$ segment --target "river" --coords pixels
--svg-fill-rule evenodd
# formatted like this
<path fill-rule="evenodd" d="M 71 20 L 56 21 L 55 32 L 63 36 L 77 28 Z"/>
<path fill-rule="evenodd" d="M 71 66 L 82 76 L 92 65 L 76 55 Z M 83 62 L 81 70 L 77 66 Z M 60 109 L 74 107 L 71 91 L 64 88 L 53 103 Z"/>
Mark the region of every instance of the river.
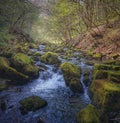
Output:
<path fill-rule="evenodd" d="M 25 85 L 19 86 L 12 86 L 7 90 L 0 92 L 0 98 L 5 100 L 7 105 L 7 107 L 6 111 L 2 111 L 0 108 L 0 123 L 37 123 L 37 119 L 40 118 L 45 122 L 43 123 L 76 123 L 76 116 L 77 112 L 78 112 L 89 104 L 91 103 L 91 101 L 89 95 L 89 89 L 90 81 L 92 77 L 92 66 L 90 66 L 85 63 L 85 59 L 82 59 L 78 60 L 74 57 L 69 60 L 69 61 L 80 66 L 81 66 L 82 71 L 87 70 L 90 72 L 88 86 L 85 85 L 83 81 L 84 77 L 82 72 L 81 77 L 80 79 L 84 90 L 84 93 L 73 93 L 65 84 L 65 83 L 61 70 L 52 65 L 47 65 L 38 61 L 37 60 L 36 64 L 41 65 L 45 65 L 47 69 L 43 72 L 39 72 L 39 77 L 36 79 Z M 20 106 L 19 101 L 27 97 L 33 95 L 37 95 L 41 97 L 47 101 L 48 105 L 45 107 L 35 112 L 30 112 L 26 115 L 22 115 L 19 109 Z M 41 45 L 39 51 L 43 53 L 43 50 L 45 47 Z M 60 58 L 62 62 L 66 61 L 67 60 Z M 75 54 L 79 53 L 77 52 L 73 53 Z"/>

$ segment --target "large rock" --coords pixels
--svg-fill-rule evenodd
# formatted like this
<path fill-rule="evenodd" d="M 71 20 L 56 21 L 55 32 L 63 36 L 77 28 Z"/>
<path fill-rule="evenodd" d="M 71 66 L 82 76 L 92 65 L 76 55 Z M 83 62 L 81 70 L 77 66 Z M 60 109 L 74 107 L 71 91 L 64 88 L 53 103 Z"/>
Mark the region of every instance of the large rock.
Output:
<path fill-rule="evenodd" d="M 25 66 L 29 64 L 33 63 L 32 59 L 26 55 L 22 53 L 19 53 L 15 54 L 12 58 L 12 64 L 13 64 L 15 68 L 20 69 Z"/>
<path fill-rule="evenodd" d="M 110 117 L 114 117 L 113 115 L 117 113 L 120 109 L 120 91 L 120 62 L 118 61 L 110 60 L 112 61 L 107 62 L 103 64 L 97 64 L 94 66 L 93 79 L 92 83 L 90 87 L 90 91 L 92 95 L 92 100 L 95 105 L 105 114 L 106 114 Z"/>
<path fill-rule="evenodd" d="M 41 56 L 41 61 L 47 64 L 60 64 L 60 60 L 58 59 L 58 55 L 56 53 L 50 52 L 49 52 L 45 53 L 45 54 Z"/>
<path fill-rule="evenodd" d="M 95 79 L 106 79 L 110 81 L 120 83 L 120 66 L 116 65 L 101 64 L 95 64 L 94 68 L 93 77 Z"/>
<path fill-rule="evenodd" d="M 29 97 L 28 97 L 24 99 L 19 102 L 21 105 L 20 109 L 22 114 L 25 114 L 29 112 L 30 111 L 35 111 L 41 108 L 46 106 L 47 104 L 47 102 L 39 97 L 40 96 L 31 96 Z"/>
<path fill-rule="evenodd" d="M 26 65 L 23 69 L 23 71 L 26 75 L 36 77 L 34 76 L 38 76 L 39 70 L 37 66 L 32 64 L 30 64 Z"/>
<path fill-rule="evenodd" d="M 100 120 L 100 114 L 98 110 L 92 105 L 91 104 L 89 105 L 85 108 L 80 111 L 77 115 L 77 122 L 80 123 L 101 123 Z"/>
<path fill-rule="evenodd" d="M 26 75 L 27 75 L 32 78 L 33 77 L 37 76 L 39 74 L 39 70 L 37 66 L 33 64 L 33 60 L 28 56 L 22 53 L 19 53 L 15 54 L 12 58 L 12 63 L 15 68 L 19 71 L 25 74 Z"/>
<path fill-rule="evenodd" d="M 15 69 L 11 67 L 10 66 L 9 62 L 6 58 L 2 57 L 0 57 L 0 77 L 3 78 L 8 78 L 12 80 L 13 81 L 18 81 L 16 82 L 20 81 L 21 83 L 25 81 L 28 81 L 29 79 L 29 77 L 19 72 Z"/>
<path fill-rule="evenodd" d="M 120 85 L 112 82 L 106 81 L 108 80 L 96 79 L 98 80 L 93 80 L 92 84 L 91 85 L 90 90 L 92 93 L 92 97 L 93 103 L 97 105 L 99 107 L 104 111 L 106 112 L 119 111 L 120 109 Z"/>
<path fill-rule="evenodd" d="M 75 92 L 82 92 L 83 91 L 82 84 L 80 82 L 80 76 L 81 72 L 80 71 L 80 67 L 68 62 L 64 62 L 66 63 L 61 64 L 60 68 L 61 68 L 65 81 L 67 86 L 69 86 L 72 91 Z"/>

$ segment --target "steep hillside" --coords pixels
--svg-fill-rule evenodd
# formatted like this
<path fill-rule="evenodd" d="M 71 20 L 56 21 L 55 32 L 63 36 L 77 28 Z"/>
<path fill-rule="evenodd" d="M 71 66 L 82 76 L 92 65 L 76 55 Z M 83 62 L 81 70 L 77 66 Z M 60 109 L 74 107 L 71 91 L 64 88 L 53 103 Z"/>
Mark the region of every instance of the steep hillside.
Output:
<path fill-rule="evenodd" d="M 114 21 L 116 22 L 112 22 L 106 26 L 104 25 L 99 26 L 90 30 L 74 39 L 73 41 L 78 43 L 77 44 L 76 47 L 82 50 L 87 52 L 91 55 L 99 54 L 103 56 L 108 59 L 114 58 L 112 59 L 120 59 L 120 21 Z"/>

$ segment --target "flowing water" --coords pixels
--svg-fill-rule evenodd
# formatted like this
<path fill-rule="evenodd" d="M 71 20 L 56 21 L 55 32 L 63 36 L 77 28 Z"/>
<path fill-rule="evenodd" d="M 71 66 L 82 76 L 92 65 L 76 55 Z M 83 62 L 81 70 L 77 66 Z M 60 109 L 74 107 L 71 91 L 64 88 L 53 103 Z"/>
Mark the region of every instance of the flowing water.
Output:
<path fill-rule="evenodd" d="M 46 65 L 40 62 L 37 62 L 38 65 L 45 65 L 47 69 L 47 70 L 44 71 L 39 73 L 39 77 L 36 79 L 25 85 L 19 86 L 14 87 L 16 86 L 11 87 L 7 90 L 2 92 L 0 92 L 0 97 L 6 101 L 7 106 L 7 110 L 3 112 L 4 111 L 0 110 L 0 123 L 37 123 L 37 119 L 40 118 L 45 122 L 43 123 L 76 123 L 76 115 L 80 110 L 86 106 L 91 103 L 89 96 L 88 90 L 90 85 L 86 86 L 83 81 L 84 77 L 83 73 L 81 74 L 81 78 L 80 78 L 84 91 L 84 93 L 73 93 L 65 84 L 65 83 L 61 70 L 52 65 Z M 19 109 L 20 105 L 18 101 L 32 95 L 37 95 L 41 97 L 47 101 L 48 105 L 45 107 L 41 109 L 34 112 L 30 112 L 26 115 L 22 115 Z M 79 61 L 74 58 L 73 58 L 69 61 L 71 62 L 80 66 L 81 66 L 82 71 L 87 70 L 90 72 L 89 78 L 89 82 L 87 83 L 90 83 L 91 77 L 92 66 L 87 65 L 84 63 L 84 59 Z M 40 52 L 44 49 L 44 45 L 39 47 L 43 48 Z M 61 58 L 62 62 L 66 60 Z"/>

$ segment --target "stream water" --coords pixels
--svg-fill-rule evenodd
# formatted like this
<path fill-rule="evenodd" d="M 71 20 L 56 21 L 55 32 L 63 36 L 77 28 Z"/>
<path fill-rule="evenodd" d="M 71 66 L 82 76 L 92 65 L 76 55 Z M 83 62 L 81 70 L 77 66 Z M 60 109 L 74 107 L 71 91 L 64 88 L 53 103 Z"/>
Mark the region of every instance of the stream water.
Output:
<path fill-rule="evenodd" d="M 89 97 L 88 88 L 89 90 L 89 84 L 86 86 L 83 81 L 84 77 L 82 72 L 81 77 L 80 79 L 83 86 L 84 92 L 84 93 L 77 94 L 79 93 L 73 93 L 65 84 L 65 82 L 62 73 L 60 69 L 55 67 L 52 65 L 46 65 L 40 62 L 37 62 L 38 65 L 45 65 L 48 69 L 44 71 L 39 73 L 39 77 L 36 79 L 25 85 L 19 86 L 15 86 L 11 87 L 7 90 L 0 92 L 0 97 L 6 101 L 7 106 L 7 110 L 3 112 L 0 108 L 0 123 L 37 123 L 37 119 L 40 118 L 45 122 L 43 123 L 76 123 L 76 114 L 83 108 L 88 105 L 91 101 Z M 41 97 L 47 101 L 48 105 L 45 107 L 35 112 L 30 112 L 26 115 L 22 115 L 19 109 L 20 106 L 19 101 L 31 95 L 37 95 Z M 89 82 L 88 83 L 90 83 L 92 72 L 92 66 L 87 65 L 84 61 L 86 59 L 76 60 L 76 58 L 73 58 L 69 60 L 71 62 L 80 66 L 81 66 L 82 71 L 87 70 L 90 72 L 89 78 Z M 42 47 L 44 50 L 44 46 L 39 46 L 41 47 L 41 51 L 39 52 L 42 52 Z M 61 61 L 64 62 L 65 60 L 61 58 Z"/>

